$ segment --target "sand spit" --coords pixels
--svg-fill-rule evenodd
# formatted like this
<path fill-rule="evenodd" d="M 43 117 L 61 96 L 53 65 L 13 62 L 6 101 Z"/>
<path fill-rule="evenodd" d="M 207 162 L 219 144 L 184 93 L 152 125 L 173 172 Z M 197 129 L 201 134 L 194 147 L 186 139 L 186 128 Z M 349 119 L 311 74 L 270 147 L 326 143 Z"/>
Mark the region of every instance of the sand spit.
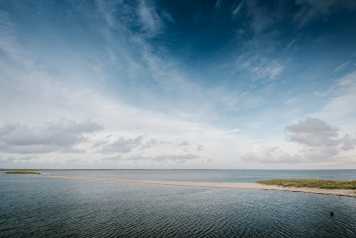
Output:
<path fill-rule="evenodd" d="M 287 187 L 272 185 L 267 185 L 256 183 L 248 183 L 238 182 L 234 183 L 224 182 L 207 182 L 185 181 L 174 181 L 152 180 L 140 180 L 128 179 L 116 177 L 96 177 L 70 176 L 57 176 L 48 175 L 43 177 L 58 179 L 68 179 L 73 180 L 92 181 L 115 182 L 135 184 L 146 185 L 171 186 L 193 187 L 208 188 L 242 189 L 267 190 L 273 190 L 293 192 L 314 193 L 312 194 L 332 195 L 339 196 L 356 197 L 356 191 L 352 190 L 338 189 L 327 189 L 313 188 Z"/>

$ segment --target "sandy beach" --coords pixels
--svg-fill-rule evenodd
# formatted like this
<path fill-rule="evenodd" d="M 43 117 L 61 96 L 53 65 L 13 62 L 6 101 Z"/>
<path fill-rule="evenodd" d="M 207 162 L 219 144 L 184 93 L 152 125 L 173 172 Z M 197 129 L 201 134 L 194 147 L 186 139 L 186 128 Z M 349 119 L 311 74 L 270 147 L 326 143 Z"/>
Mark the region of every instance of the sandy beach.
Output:
<path fill-rule="evenodd" d="M 256 183 L 248 183 L 236 182 L 232 183 L 228 182 L 209 182 L 187 181 L 174 181 L 152 180 L 138 180 L 121 178 L 115 177 L 95 178 L 91 178 L 79 176 L 57 176 L 48 175 L 43 177 L 58 179 L 66 179 L 88 181 L 118 182 L 125 183 L 145 185 L 173 186 L 194 187 L 216 188 L 235 189 L 244 189 L 267 190 L 274 190 L 290 192 L 298 192 L 318 194 L 327 195 L 344 196 L 351 197 L 356 197 L 356 191 L 352 190 L 338 189 L 330 189 L 308 188 L 287 187 L 271 185 L 267 185 Z"/>

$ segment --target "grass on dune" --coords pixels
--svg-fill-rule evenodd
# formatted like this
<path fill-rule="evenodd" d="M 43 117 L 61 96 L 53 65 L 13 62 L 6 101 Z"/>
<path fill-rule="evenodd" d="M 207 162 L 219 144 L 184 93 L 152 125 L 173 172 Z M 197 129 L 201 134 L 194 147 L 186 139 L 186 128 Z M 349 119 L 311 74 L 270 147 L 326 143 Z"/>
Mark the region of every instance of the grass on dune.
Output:
<path fill-rule="evenodd" d="M 275 185 L 287 187 L 304 187 L 310 188 L 331 189 L 356 189 L 356 180 L 348 181 L 329 180 L 309 179 L 271 179 L 273 180 L 268 180 L 258 181 L 258 183 L 268 185 Z"/>
<path fill-rule="evenodd" d="M 6 171 L 6 174 L 26 174 L 39 175 L 40 173 L 41 172 L 31 169 L 12 169 L 14 170 L 10 170 Z"/>

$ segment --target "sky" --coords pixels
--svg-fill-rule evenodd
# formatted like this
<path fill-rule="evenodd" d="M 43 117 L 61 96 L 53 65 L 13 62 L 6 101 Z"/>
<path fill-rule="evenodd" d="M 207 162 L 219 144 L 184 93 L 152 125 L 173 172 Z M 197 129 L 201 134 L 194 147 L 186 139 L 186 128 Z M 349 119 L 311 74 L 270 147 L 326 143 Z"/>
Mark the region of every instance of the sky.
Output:
<path fill-rule="evenodd" d="M 356 55 L 356 2 L 352 0 L 209 0 L 183 1 L 135 0 L 32 0 L 0 0 L 0 168 L 106 169 L 356 169 Z"/>

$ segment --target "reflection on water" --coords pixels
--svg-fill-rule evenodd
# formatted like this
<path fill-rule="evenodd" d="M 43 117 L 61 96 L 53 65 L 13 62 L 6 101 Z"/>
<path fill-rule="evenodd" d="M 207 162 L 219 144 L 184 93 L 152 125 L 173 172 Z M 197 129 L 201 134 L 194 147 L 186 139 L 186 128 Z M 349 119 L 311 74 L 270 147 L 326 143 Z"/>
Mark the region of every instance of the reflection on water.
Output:
<path fill-rule="evenodd" d="M 352 198 L 288 192 L 176 187 L 110 182 L 110 175 L 139 179 L 145 179 L 198 180 L 205 181 L 252 181 L 272 176 L 281 177 L 285 172 L 274 172 L 232 171 L 47 171 L 47 173 L 59 175 L 76 175 L 92 177 L 108 177 L 108 182 L 75 180 L 51 179 L 37 176 L 0 175 L 0 237 L 356 237 L 356 199 Z M 329 176 L 338 177 L 355 175 L 354 171 L 347 171 L 340 176 L 329 171 Z M 329 217 L 329 211 L 335 211 L 335 216 Z M 260 173 L 266 173 L 265 177 Z"/>

